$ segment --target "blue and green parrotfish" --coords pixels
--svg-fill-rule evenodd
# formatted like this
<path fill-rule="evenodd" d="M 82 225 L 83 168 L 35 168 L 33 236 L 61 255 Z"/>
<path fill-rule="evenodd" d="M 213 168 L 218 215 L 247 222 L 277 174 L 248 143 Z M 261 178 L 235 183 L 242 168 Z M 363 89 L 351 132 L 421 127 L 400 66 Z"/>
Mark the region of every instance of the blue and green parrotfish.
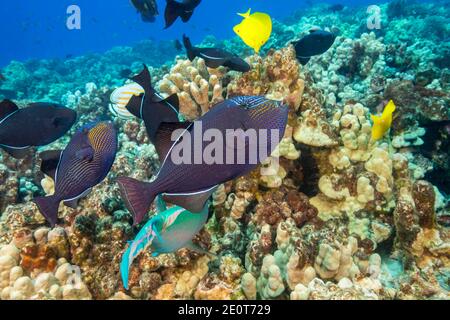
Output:
<path fill-rule="evenodd" d="M 87 195 L 93 187 L 100 183 L 108 174 L 115 159 L 118 145 L 117 133 L 112 123 L 108 122 L 98 122 L 100 123 L 87 125 L 74 135 L 67 146 L 63 151 L 55 150 L 41 153 L 42 162 L 41 169 L 45 174 L 53 179 L 55 183 L 55 193 L 50 196 L 33 199 L 40 211 L 46 218 L 53 227 L 57 223 L 59 203 L 63 200 L 65 205 L 73 208 L 77 207 L 79 199 Z"/>
<path fill-rule="evenodd" d="M 200 253 L 209 253 L 193 243 L 192 240 L 195 236 L 204 226 L 208 218 L 208 205 L 206 205 L 201 212 L 194 214 L 180 207 L 176 206 L 167 209 L 163 200 L 158 197 L 157 201 L 159 209 L 159 213 L 152 217 L 140 231 L 135 238 L 129 245 L 122 257 L 120 268 L 121 275 L 124 288 L 128 290 L 129 273 L 132 264 L 139 254 L 146 250 L 151 250 L 153 256 L 157 256 L 164 253 L 171 253 L 183 248 L 187 248 Z"/>

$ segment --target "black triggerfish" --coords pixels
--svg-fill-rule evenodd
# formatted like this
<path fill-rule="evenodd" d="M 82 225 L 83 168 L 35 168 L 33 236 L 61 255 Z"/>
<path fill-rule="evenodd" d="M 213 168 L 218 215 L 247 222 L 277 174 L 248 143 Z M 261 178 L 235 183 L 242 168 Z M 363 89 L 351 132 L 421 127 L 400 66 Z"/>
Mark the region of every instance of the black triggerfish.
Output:
<path fill-rule="evenodd" d="M 5 100 L 0 103 L 0 147 L 16 158 L 22 158 L 26 156 L 28 151 L 31 147 L 43 146 L 51 143 L 62 137 L 72 126 L 76 122 L 77 115 L 75 111 L 66 107 L 57 104 L 49 103 L 33 103 L 24 108 L 19 109 L 17 105 L 9 100 Z"/>
<path fill-rule="evenodd" d="M 184 23 L 188 22 L 192 16 L 196 7 L 201 3 L 201 0 L 184 0 L 180 2 L 173 0 L 167 0 L 167 3 L 165 11 L 165 20 L 166 24 L 165 29 L 169 28 L 176 20 L 179 16 Z"/>
<path fill-rule="evenodd" d="M 246 61 L 235 55 L 227 51 L 217 48 L 204 48 L 194 47 L 191 43 L 190 39 L 185 35 L 183 35 L 183 40 L 187 53 L 187 55 L 190 61 L 194 60 L 195 57 L 199 57 L 205 60 L 206 66 L 210 68 L 217 68 L 221 66 L 227 67 L 235 71 L 246 72 L 250 71 L 251 67 Z"/>
<path fill-rule="evenodd" d="M 309 34 L 297 41 L 293 42 L 295 48 L 296 54 L 298 60 L 302 65 L 306 65 L 309 61 L 312 56 L 320 55 L 326 52 L 334 43 L 336 37 L 333 33 L 322 30 L 311 30 Z"/>
<path fill-rule="evenodd" d="M 131 0 L 131 2 L 141 15 L 143 21 L 146 22 L 153 22 L 156 20 L 156 16 L 159 14 L 157 4 L 155 0 Z"/>
<path fill-rule="evenodd" d="M 79 199 L 87 195 L 93 187 L 100 183 L 108 174 L 115 159 L 118 145 L 117 133 L 112 123 L 108 122 L 100 122 L 96 124 L 87 125 L 74 135 L 64 151 L 48 151 L 41 153 L 42 162 L 41 166 L 41 170 L 55 181 L 55 193 L 50 196 L 33 199 L 40 211 L 53 226 L 57 223 L 59 203 L 63 200 L 65 205 L 73 208 L 77 207 Z"/>
<path fill-rule="evenodd" d="M 280 102 L 271 100 L 258 96 L 243 96 L 229 99 L 218 104 L 196 122 L 162 123 L 156 135 L 156 149 L 162 162 L 160 170 L 155 180 L 151 183 L 138 181 L 127 177 L 119 177 L 118 181 L 122 196 L 128 208 L 133 215 L 135 224 L 140 223 L 147 213 L 151 204 L 157 195 L 161 194 L 164 200 L 194 213 L 201 211 L 209 197 L 218 185 L 246 174 L 255 168 L 270 155 L 283 137 L 288 117 L 288 107 Z M 214 154 L 218 159 L 212 159 L 207 154 Z M 179 157 L 182 152 L 183 161 L 179 162 Z M 211 139 L 214 140 L 214 147 L 211 146 Z M 213 133 L 218 136 L 208 136 Z M 248 138 L 254 133 L 254 138 Z"/>
<path fill-rule="evenodd" d="M 131 78 L 135 82 L 141 86 L 144 90 L 144 93 L 139 95 L 140 96 L 133 95 L 126 106 L 126 108 L 130 113 L 144 121 L 149 139 L 153 143 L 155 143 L 156 133 L 161 123 L 166 122 L 178 122 L 179 104 L 179 99 L 177 94 L 174 94 L 165 99 L 158 94 L 152 85 L 150 72 L 145 64 L 143 71 L 139 74 Z"/>

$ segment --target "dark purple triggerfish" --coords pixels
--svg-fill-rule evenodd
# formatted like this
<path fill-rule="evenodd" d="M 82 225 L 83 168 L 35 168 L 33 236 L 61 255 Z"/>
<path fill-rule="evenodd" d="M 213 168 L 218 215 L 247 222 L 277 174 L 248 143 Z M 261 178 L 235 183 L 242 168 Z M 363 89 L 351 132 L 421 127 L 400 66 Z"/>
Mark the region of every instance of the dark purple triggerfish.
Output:
<path fill-rule="evenodd" d="M 44 173 L 54 179 L 55 183 L 55 193 L 50 196 L 33 199 L 40 211 L 53 227 L 57 222 L 59 205 L 62 200 L 66 206 L 74 208 L 78 207 L 78 200 L 88 194 L 94 186 L 98 184 L 107 176 L 114 162 L 118 146 L 117 133 L 112 123 L 108 122 L 98 122 L 100 123 L 88 125 L 83 128 L 74 135 L 64 151 L 48 151 L 41 153 L 42 162 L 41 169 Z"/>
<path fill-rule="evenodd" d="M 127 110 L 135 116 L 143 120 L 145 124 L 147 133 L 150 140 L 155 145 L 156 133 L 161 123 L 166 122 L 179 122 L 178 114 L 179 112 L 179 99 L 176 93 L 164 99 L 152 86 L 151 75 L 146 65 L 144 65 L 143 71 L 130 79 L 141 86 L 144 90 L 144 93 L 137 96 L 133 95 L 126 107 Z"/>
<path fill-rule="evenodd" d="M 189 60 L 192 61 L 197 57 L 204 59 L 206 66 L 214 69 L 223 66 L 230 68 L 232 70 L 242 72 L 247 72 L 251 70 L 251 66 L 247 62 L 241 58 L 225 50 L 218 48 L 206 48 L 194 47 L 191 42 L 189 38 L 185 35 L 183 35 L 183 40 Z"/>
<path fill-rule="evenodd" d="M 298 60 L 302 65 L 306 65 L 313 56 L 320 55 L 324 53 L 333 45 L 336 38 L 336 34 L 322 30 L 311 30 L 309 34 L 297 41 L 293 42 L 294 47 L 296 52 L 296 56 Z"/>
<path fill-rule="evenodd" d="M 68 131 L 76 121 L 77 115 L 75 111 L 66 107 L 57 104 L 49 103 L 33 103 L 24 108 L 19 109 L 17 105 L 9 100 L 5 100 L 0 103 L 0 147 L 16 158 L 22 158 L 26 156 L 28 151 L 31 147 L 43 146 L 52 143 L 61 137 Z"/>
<path fill-rule="evenodd" d="M 159 173 L 153 183 L 141 182 L 131 178 L 123 177 L 118 178 L 122 196 L 129 210 L 133 215 L 135 224 L 141 223 L 147 212 L 156 195 L 162 194 L 164 200 L 195 213 L 201 211 L 209 197 L 218 185 L 246 174 L 257 167 L 260 163 L 270 155 L 283 137 L 288 117 L 288 107 L 280 102 L 271 100 L 258 96 L 243 96 L 229 99 L 216 105 L 207 113 L 196 122 L 162 123 L 157 133 L 155 146 L 162 163 Z M 202 157 L 205 154 L 217 155 L 217 159 Z M 250 139 L 250 132 L 255 133 L 256 139 Z M 213 133 L 220 137 L 207 137 Z M 213 139 L 215 147 L 210 146 Z M 180 154 L 184 160 L 180 162 Z"/>
<path fill-rule="evenodd" d="M 188 22 L 192 16 L 196 7 L 201 3 L 201 0 L 184 0 L 180 1 L 172 0 L 166 0 L 167 3 L 165 11 L 165 20 L 166 24 L 165 29 L 169 28 L 177 19 L 179 16 L 184 23 Z"/>

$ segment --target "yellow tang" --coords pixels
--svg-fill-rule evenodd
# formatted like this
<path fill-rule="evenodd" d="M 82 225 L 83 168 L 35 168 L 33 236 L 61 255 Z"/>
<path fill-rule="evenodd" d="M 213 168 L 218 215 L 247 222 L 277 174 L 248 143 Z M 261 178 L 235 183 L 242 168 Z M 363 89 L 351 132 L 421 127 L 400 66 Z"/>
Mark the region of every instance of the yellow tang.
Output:
<path fill-rule="evenodd" d="M 271 18 L 268 14 L 257 12 L 250 14 L 252 9 L 249 9 L 247 13 L 243 14 L 237 13 L 245 19 L 233 28 L 234 32 L 243 40 L 245 44 L 254 49 L 257 54 L 260 49 L 269 39 L 271 35 L 272 31 L 272 22 Z"/>
<path fill-rule="evenodd" d="M 396 107 L 393 101 L 391 99 L 388 104 L 385 107 L 381 116 L 371 115 L 373 121 L 372 134 L 372 138 L 375 142 L 376 141 L 382 138 L 390 128 L 392 123 L 393 115 L 394 110 L 395 111 Z"/>

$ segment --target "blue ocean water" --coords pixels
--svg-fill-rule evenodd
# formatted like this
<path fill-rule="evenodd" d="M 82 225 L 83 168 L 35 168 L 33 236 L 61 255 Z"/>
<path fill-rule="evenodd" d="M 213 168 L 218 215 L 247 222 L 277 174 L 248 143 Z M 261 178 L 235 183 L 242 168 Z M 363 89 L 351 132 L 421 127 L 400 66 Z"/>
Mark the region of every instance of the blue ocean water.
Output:
<path fill-rule="evenodd" d="M 178 21 L 171 28 L 164 30 L 164 16 L 165 0 L 157 0 L 160 15 L 154 23 L 144 23 L 129 0 L 98 0 L 94 1 L 86 0 L 45 0 L 41 1 L 23 0 L 15 1 L 2 1 L 1 7 L 2 17 L 0 52 L 0 66 L 4 66 L 12 60 L 20 60 L 47 58 L 61 58 L 93 52 L 101 52 L 118 45 L 129 45 L 145 39 L 168 40 L 180 38 L 183 33 L 189 34 L 193 41 L 198 42 L 208 35 L 213 35 L 219 39 L 235 37 L 232 27 L 242 19 L 235 13 L 247 11 L 249 7 L 254 11 L 261 11 L 269 13 L 274 19 L 281 20 L 291 15 L 298 10 L 313 5 L 317 5 L 317 1 L 305 0 L 222 0 L 203 0 L 188 24 Z M 67 15 L 66 11 L 69 6 L 74 4 L 79 6 L 81 10 L 81 30 L 68 30 L 66 26 Z M 351 6 L 365 6 L 379 2 L 372 0 L 328 0 L 321 3 L 340 4 Z"/>

